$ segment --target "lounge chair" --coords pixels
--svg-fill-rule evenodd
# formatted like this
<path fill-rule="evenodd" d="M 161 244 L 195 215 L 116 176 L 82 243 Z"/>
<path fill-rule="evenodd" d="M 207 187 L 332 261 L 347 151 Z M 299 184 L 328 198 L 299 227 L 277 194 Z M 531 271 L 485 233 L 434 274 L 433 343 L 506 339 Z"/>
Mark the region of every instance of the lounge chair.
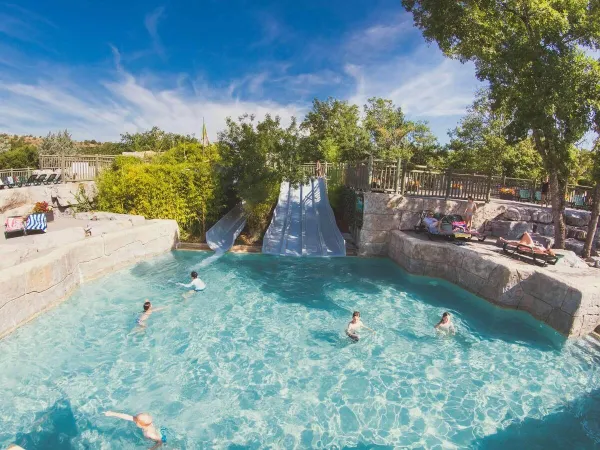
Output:
<path fill-rule="evenodd" d="M 43 183 L 47 185 L 55 182 L 55 180 L 58 174 L 54 173 L 53 173 L 49 175 L 49 176 Z"/>
<path fill-rule="evenodd" d="M 587 206 L 585 201 L 585 197 L 581 195 L 576 195 L 575 194 L 574 199 L 572 204 L 574 208 L 579 209 L 587 209 Z"/>
<path fill-rule="evenodd" d="M 542 195 L 541 191 L 536 191 L 534 195 L 534 201 L 537 202 L 541 202 L 542 199 Z"/>
<path fill-rule="evenodd" d="M 37 175 L 35 174 L 33 174 L 29 176 L 25 182 L 25 186 L 29 186 L 35 183 L 36 179 L 37 179 Z"/>
<path fill-rule="evenodd" d="M 12 176 L 8 176 L 10 177 L 6 177 L 5 182 L 5 183 L 9 188 L 13 188 L 17 186 L 17 185 L 14 180 Z"/>
<path fill-rule="evenodd" d="M 47 174 L 40 174 L 37 179 L 34 181 L 34 185 L 41 185 L 45 180 L 47 176 Z"/>
<path fill-rule="evenodd" d="M 54 184 L 57 184 L 61 182 L 62 180 L 62 175 L 60 174 L 58 174 L 57 178 L 54 180 Z"/>
<path fill-rule="evenodd" d="M 11 216 L 5 219 L 5 229 L 4 234 L 6 239 L 13 237 L 18 234 L 18 235 L 22 235 L 26 234 L 25 223 L 25 219 L 21 216 Z"/>
<path fill-rule="evenodd" d="M 502 249 L 507 254 L 511 256 L 523 256 L 535 264 L 544 267 L 548 264 L 555 265 L 559 258 L 559 256 L 550 254 L 547 249 L 542 246 L 529 246 L 518 241 L 504 241 Z"/>
<path fill-rule="evenodd" d="M 529 189 L 520 189 L 519 192 L 519 196 L 518 200 L 521 201 L 531 201 L 531 197 Z"/>

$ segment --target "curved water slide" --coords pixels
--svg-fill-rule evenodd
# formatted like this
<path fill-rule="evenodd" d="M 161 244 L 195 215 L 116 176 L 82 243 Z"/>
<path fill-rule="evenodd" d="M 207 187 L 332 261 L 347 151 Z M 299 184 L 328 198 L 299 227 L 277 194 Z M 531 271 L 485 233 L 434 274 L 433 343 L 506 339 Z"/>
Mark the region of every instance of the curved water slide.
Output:
<path fill-rule="evenodd" d="M 328 199 L 326 186 L 324 178 L 313 178 L 308 183 L 294 187 L 287 182 L 281 184 L 279 199 L 270 225 L 263 240 L 262 252 L 266 254 L 289 256 L 329 257 L 346 255 L 345 242 L 336 224 L 335 218 Z"/>
<path fill-rule="evenodd" d="M 218 221 L 214 226 L 210 228 L 206 234 L 206 239 L 210 248 L 217 253 L 223 253 L 228 251 L 233 245 L 246 223 L 246 215 L 242 204 L 241 203 L 237 205 Z"/>

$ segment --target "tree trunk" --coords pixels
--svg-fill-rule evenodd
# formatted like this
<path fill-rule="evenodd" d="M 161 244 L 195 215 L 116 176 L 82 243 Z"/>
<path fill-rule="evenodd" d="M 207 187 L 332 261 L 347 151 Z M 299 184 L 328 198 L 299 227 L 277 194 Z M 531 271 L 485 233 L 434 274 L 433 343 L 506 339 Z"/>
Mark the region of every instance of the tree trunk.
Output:
<path fill-rule="evenodd" d="M 550 185 L 553 220 L 555 228 L 555 239 L 554 248 L 560 249 L 564 249 L 566 232 L 566 225 L 564 216 L 565 204 L 565 199 L 567 187 L 567 181 L 556 169 L 550 172 Z"/>
<path fill-rule="evenodd" d="M 593 201 L 592 205 L 591 218 L 588 228 L 586 239 L 583 250 L 582 258 L 589 258 L 591 255 L 592 246 L 593 242 L 596 232 L 600 214 L 600 181 L 597 181 L 593 193 Z"/>

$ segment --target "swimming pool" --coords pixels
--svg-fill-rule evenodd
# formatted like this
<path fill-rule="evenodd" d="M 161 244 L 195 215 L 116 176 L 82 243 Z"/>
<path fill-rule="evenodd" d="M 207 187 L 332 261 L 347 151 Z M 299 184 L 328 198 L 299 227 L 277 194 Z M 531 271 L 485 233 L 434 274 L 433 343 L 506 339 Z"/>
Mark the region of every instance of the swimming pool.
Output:
<path fill-rule="evenodd" d="M 0 341 L 0 449 L 15 441 L 27 449 L 139 449 L 151 447 L 131 423 L 102 416 L 102 411 L 151 412 L 157 424 L 167 429 L 168 448 L 394 448 L 537 448 L 590 448 L 600 441 L 600 402 L 597 352 L 591 339 L 568 342 L 524 313 L 498 309 L 447 283 L 409 275 L 386 259 L 284 259 L 259 255 L 227 255 L 199 272 L 208 289 L 184 302 L 174 281 L 188 281 L 188 271 L 208 254 L 189 252 L 175 252 L 84 285 L 67 301 Z M 342 333 L 354 309 L 361 311 L 364 323 L 378 332 L 354 344 Z M 146 332 L 130 334 L 145 297 L 157 306 L 171 306 L 151 315 Z M 455 337 L 436 337 L 433 326 L 445 310 L 452 311 L 458 330 Z"/>

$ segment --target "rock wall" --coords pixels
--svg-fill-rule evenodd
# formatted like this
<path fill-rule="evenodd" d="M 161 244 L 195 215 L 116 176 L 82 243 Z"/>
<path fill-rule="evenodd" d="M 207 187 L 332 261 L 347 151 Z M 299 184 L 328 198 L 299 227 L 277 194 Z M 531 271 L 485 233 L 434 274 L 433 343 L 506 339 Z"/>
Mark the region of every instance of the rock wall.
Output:
<path fill-rule="evenodd" d="M 358 235 L 359 256 L 387 256 L 391 230 L 412 230 L 419 221 L 421 212 L 426 209 L 444 213 L 464 214 L 466 201 L 404 196 L 397 194 L 374 193 L 366 192 L 364 196 L 363 225 Z M 474 227 L 481 227 L 485 221 L 493 218 L 504 212 L 506 205 L 494 203 L 477 202 L 478 210 L 474 218 Z"/>
<path fill-rule="evenodd" d="M 445 279 L 499 306 L 527 311 L 534 317 L 546 323 L 567 337 L 577 337 L 590 333 L 600 322 L 600 280 L 596 275 L 595 269 L 564 269 L 564 273 L 551 272 L 548 268 L 539 268 L 523 265 L 495 254 L 482 254 L 465 247 L 459 247 L 444 242 L 424 240 L 414 235 L 393 230 L 390 236 L 388 256 L 410 273 Z"/>
<path fill-rule="evenodd" d="M 80 283 L 145 259 L 171 250 L 178 240 L 178 227 L 176 222 L 171 220 L 151 220 L 134 227 L 90 237 L 55 248 L 33 259 L 0 270 L 0 337 L 4 336 L 45 310 L 66 298 Z"/>

